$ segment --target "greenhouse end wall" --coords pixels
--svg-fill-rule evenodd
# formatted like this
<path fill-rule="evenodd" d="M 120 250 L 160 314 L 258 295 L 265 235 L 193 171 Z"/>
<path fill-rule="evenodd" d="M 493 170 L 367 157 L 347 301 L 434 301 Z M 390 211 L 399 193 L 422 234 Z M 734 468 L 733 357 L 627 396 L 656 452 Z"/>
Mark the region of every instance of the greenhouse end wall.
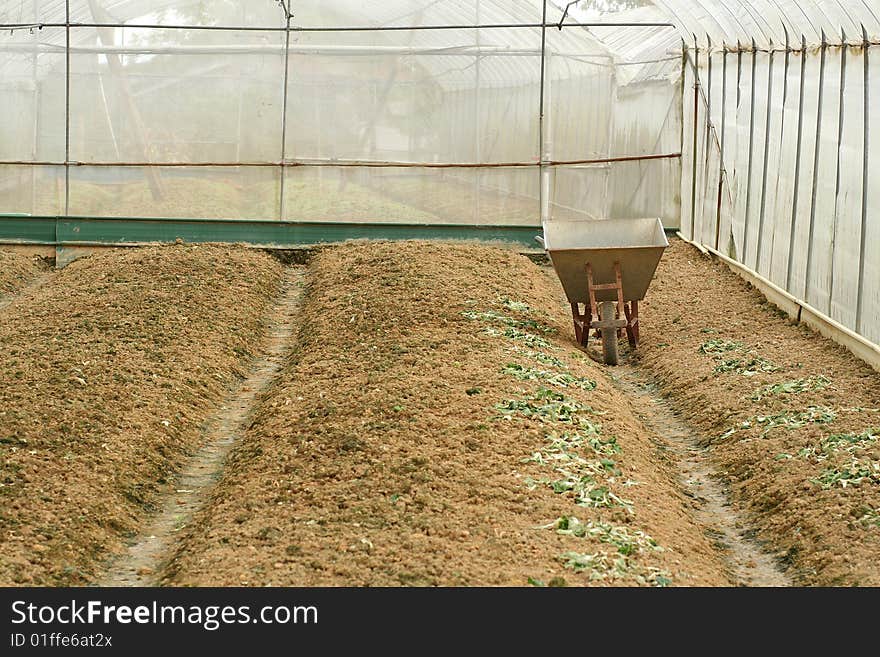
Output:
<path fill-rule="evenodd" d="M 545 28 L 543 0 L 464 0 L 452 4 L 423 0 L 380 2 L 296 2 L 289 18 L 276 1 L 245 3 L 150 0 L 0 0 L 0 102 L 15 109 L 0 126 L 0 212 L 48 216 L 208 218 L 212 219 L 518 225 L 539 226 L 543 219 L 661 216 L 669 226 L 678 226 L 680 110 L 674 83 L 624 83 L 615 56 L 585 28 L 570 24 L 557 30 L 562 8 L 548 2 Z M 659 112 L 647 114 L 640 105 L 660 93 Z"/>

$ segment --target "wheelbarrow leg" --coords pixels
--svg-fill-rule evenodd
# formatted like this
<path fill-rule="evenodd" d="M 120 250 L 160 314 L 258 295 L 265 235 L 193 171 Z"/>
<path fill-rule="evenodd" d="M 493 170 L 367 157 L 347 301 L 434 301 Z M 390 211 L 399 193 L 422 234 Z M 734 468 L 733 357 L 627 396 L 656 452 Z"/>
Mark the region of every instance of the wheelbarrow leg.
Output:
<path fill-rule="evenodd" d="M 580 312 L 578 303 L 570 303 L 571 307 L 573 319 L 575 335 L 577 342 L 584 347 L 588 346 L 590 328 L 591 312 L 589 304 L 586 304 L 585 312 L 582 316 Z"/>
<path fill-rule="evenodd" d="M 634 300 L 629 304 L 624 304 L 624 310 L 627 322 L 626 330 L 628 339 L 630 346 L 634 349 L 638 348 L 639 336 L 639 326 L 638 305 L 638 301 Z"/>

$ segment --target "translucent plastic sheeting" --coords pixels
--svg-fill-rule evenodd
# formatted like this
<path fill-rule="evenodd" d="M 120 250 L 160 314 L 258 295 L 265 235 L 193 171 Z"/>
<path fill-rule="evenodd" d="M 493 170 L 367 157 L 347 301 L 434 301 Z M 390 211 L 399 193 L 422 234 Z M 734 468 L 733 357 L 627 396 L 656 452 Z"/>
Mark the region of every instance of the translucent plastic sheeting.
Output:
<path fill-rule="evenodd" d="M 301 160 L 333 159 L 419 163 L 471 163 L 534 162 L 539 156 L 540 75 L 541 71 L 540 30 L 532 31 L 530 47 L 512 54 L 481 45 L 476 30 L 438 31 L 431 48 L 417 47 L 421 34 L 413 31 L 300 34 L 290 46 L 286 158 Z"/>
<path fill-rule="evenodd" d="M 712 44 L 717 48 L 723 44 L 733 48 L 737 44 L 750 45 L 753 40 L 759 49 L 784 46 L 787 38 L 796 43 L 803 35 L 811 46 L 821 44 L 823 32 L 829 43 L 837 44 L 855 39 L 861 41 L 863 28 L 867 32 L 869 40 L 876 41 L 880 38 L 880 12 L 874 0 L 742 0 L 734 2 L 727 0 L 653 0 L 676 24 L 680 32 L 692 45 L 695 36 L 699 47 L 705 48 Z"/>
<path fill-rule="evenodd" d="M 79 162 L 137 162 L 190 163 L 279 161 L 280 157 L 282 90 L 278 83 L 283 77 L 283 34 L 277 33 L 233 32 L 205 32 L 181 30 L 141 30 L 98 28 L 80 28 L 79 45 L 71 50 L 70 158 Z M 185 43 L 187 50 L 166 53 Z"/>
<path fill-rule="evenodd" d="M 541 3 L 528 0 L 409 0 L 342 0 L 331 2 L 316 0 L 302 1 L 294 0 L 291 5 L 294 25 L 310 28 L 338 26 L 365 27 L 385 26 L 404 27 L 442 25 L 508 24 L 540 24 L 542 17 Z"/>
<path fill-rule="evenodd" d="M 868 134 L 868 166 L 871 173 L 865 192 L 866 205 L 863 216 L 865 231 L 860 261 L 862 268 L 859 284 L 861 288 L 859 311 L 858 331 L 876 344 L 880 344 L 880 248 L 876 248 L 880 241 L 880 187 L 876 173 L 880 164 L 880 127 L 880 88 L 880 75 L 876 75 L 880 67 L 880 48 L 869 48 L 866 56 L 870 73 L 868 81 L 869 113 L 866 123 L 869 127 Z"/>
<path fill-rule="evenodd" d="M 611 163 L 608 174 L 607 206 L 604 217 L 617 218 L 660 217 L 665 227 L 677 227 L 681 211 L 679 194 L 658 193 L 658 191 L 676 187 L 681 177 L 680 160 L 668 159 Z"/>
<path fill-rule="evenodd" d="M 298 167 L 285 169 L 284 204 L 284 219 L 294 221 L 316 221 L 382 223 L 533 225 L 540 212 L 538 201 L 538 179 L 532 170 L 517 168 L 495 168 L 487 170 L 476 168 L 370 167 Z"/>
<path fill-rule="evenodd" d="M 123 22 L 136 22 L 144 24 L 168 24 L 192 26 L 274 27 L 281 28 L 286 24 L 284 14 L 278 3 L 271 0 L 255 2 L 231 2 L 227 0 L 203 0 L 184 2 L 177 0 L 69 0 L 71 23 L 102 24 L 113 24 Z M 5 0 L 0 3 L 0 23 L 65 23 L 67 14 L 67 0 Z"/>
<path fill-rule="evenodd" d="M 762 138 L 765 143 L 764 160 L 761 167 L 762 175 L 761 198 L 759 212 L 759 224 L 756 248 L 756 271 L 776 283 L 780 280 L 778 276 L 774 277 L 773 266 L 775 243 L 777 236 L 776 223 L 783 231 L 790 225 L 790 211 L 786 212 L 778 193 L 780 189 L 779 181 L 784 178 L 770 170 L 769 162 L 783 162 L 783 145 L 785 133 L 785 118 L 791 114 L 787 110 L 789 93 L 788 84 L 788 71 L 784 53 L 770 53 L 767 74 L 767 101 L 765 105 L 765 131 Z"/>
<path fill-rule="evenodd" d="M 686 73 L 684 96 L 685 151 L 682 164 L 683 223 L 686 234 L 727 254 L 833 320 L 875 342 L 880 332 L 878 301 L 877 211 L 878 203 L 874 172 L 880 157 L 880 143 L 873 128 L 880 123 L 880 112 L 874 98 L 879 92 L 875 63 L 879 46 L 848 45 L 794 51 L 715 53 L 710 57 L 689 51 L 689 62 L 699 61 L 700 84 L 696 86 L 692 65 Z M 696 109 L 687 96 L 696 93 Z"/>
<path fill-rule="evenodd" d="M 829 50 L 825 55 L 825 71 L 822 103 L 818 113 L 819 118 L 817 162 L 818 166 L 814 174 L 814 199 L 811 213 L 812 239 L 808 253 L 805 299 L 812 306 L 828 314 L 830 309 L 833 243 L 835 229 L 838 183 L 840 172 L 840 131 L 842 124 L 841 111 L 841 56 L 838 50 Z"/>
<path fill-rule="evenodd" d="M 658 195 L 657 190 L 669 185 L 676 186 L 681 178 L 678 159 L 659 159 L 652 160 L 552 167 L 551 174 L 551 220 L 590 220 L 616 218 L 660 217 L 666 226 L 674 226 L 680 212 L 679 195 Z"/>
<path fill-rule="evenodd" d="M 855 328 L 858 301 L 863 193 L 863 170 L 865 150 L 865 112 L 864 59 L 862 52 L 841 50 L 842 63 L 841 78 L 840 114 L 838 153 L 839 162 L 834 212 L 830 270 L 829 313 L 832 318 L 844 325 Z"/>
<path fill-rule="evenodd" d="M 64 167 L 56 166 L 28 166 L 0 164 L 0 205 L 4 213 L 17 214 L 33 214 L 55 216 L 63 213 L 65 197 L 65 174 Z"/>
<path fill-rule="evenodd" d="M 774 84 L 775 96 L 770 108 L 777 107 L 776 103 L 781 103 L 782 111 L 774 113 L 774 120 L 771 129 L 771 137 L 779 149 L 779 157 L 769 159 L 774 162 L 785 158 L 790 164 L 771 175 L 772 201 L 768 200 L 768 216 L 770 220 L 765 231 L 765 243 L 767 233 L 770 239 L 768 262 L 761 273 L 781 288 L 786 288 L 789 283 L 789 271 L 795 246 L 796 226 L 794 219 L 796 208 L 796 193 L 800 176 L 800 154 L 803 149 L 803 127 L 798 123 L 802 112 L 801 89 L 806 85 L 801 73 L 804 62 L 803 54 L 798 51 L 779 56 L 776 66 L 782 69 L 783 85 Z"/>
<path fill-rule="evenodd" d="M 280 197 L 280 170 L 272 167 L 102 167 L 79 166 L 70 168 L 69 215 L 76 216 L 139 218 L 165 217 L 176 218 L 262 219 L 278 217 Z"/>
<path fill-rule="evenodd" d="M 65 156 L 65 85 L 64 56 L 65 33 L 63 29 L 46 28 L 39 33 L 39 41 L 55 49 L 50 52 L 28 52 L 35 39 L 28 31 L 18 31 L 0 36 L 0 107 L 4 108 L 0 129 L 0 159 L 6 160 L 63 161 Z"/>
<path fill-rule="evenodd" d="M 678 74 L 670 79 L 653 80 L 621 86 L 615 85 L 612 109 L 614 113 L 614 128 L 610 133 L 612 154 L 621 155 L 673 154 L 680 150 L 682 135 L 682 119 L 681 86 Z"/>

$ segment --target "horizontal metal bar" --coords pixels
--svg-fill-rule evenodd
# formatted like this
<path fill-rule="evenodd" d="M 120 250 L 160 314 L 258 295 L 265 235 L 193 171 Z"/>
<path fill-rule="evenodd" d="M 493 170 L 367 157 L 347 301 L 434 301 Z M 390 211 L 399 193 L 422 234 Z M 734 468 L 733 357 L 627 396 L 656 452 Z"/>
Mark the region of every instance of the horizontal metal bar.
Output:
<path fill-rule="evenodd" d="M 246 31 L 265 32 L 284 32 L 288 30 L 287 26 L 241 26 L 199 25 L 127 23 L 44 22 L 46 23 L 0 23 L 0 31 L 9 30 L 56 28 L 122 28 L 152 30 Z M 560 28 L 558 23 L 499 23 L 477 24 L 388 26 L 301 26 L 292 25 L 288 28 L 292 32 L 365 32 L 410 31 L 520 29 Z M 583 28 L 622 27 L 642 28 L 646 27 L 675 28 L 675 24 L 664 22 L 581 22 L 564 24 L 564 28 L 579 27 Z"/>
<path fill-rule="evenodd" d="M 768 47 L 754 47 L 748 44 L 742 44 L 738 46 L 724 44 L 718 47 L 713 47 L 711 51 L 702 49 L 701 52 L 706 52 L 714 55 L 719 54 L 760 53 L 764 54 L 777 53 L 800 53 L 805 51 L 816 50 L 822 47 L 821 42 L 808 42 L 805 46 L 791 47 L 787 47 L 783 45 Z M 860 40 L 859 41 L 837 42 L 827 41 L 825 46 L 832 48 L 856 48 L 861 49 L 867 46 L 875 46 L 880 45 L 880 41 L 870 41 L 865 42 Z"/>
<path fill-rule="evenodd" d="M 637 156 L 620 156 L 595 159 L 577 160 L 552 160 L 545 163 L 550 166 L 563 166 L 630 162 L 641 161 L 646 161 L 666 159 L 679 159 L 683 156 L 681 152 L 675 153 L 641 155 Z"/>
<path fill-rule="evenodd" d="M 272 220 L 226 220 L 154 218 L 102 218 L 46 216 L 25 217 L 0 215 L 0 243 L 15 244 L 36 244 L 62 246 L 124 246 L 175 242 L 179 239 L 185 242 L 198 243 L 216 242 L 239 243 L 278 248 L 361 239 L 403 240 L 416 239 L 441 240 L 471 240 L 512 243 L 534 247 L 534 236 L 543 234 L 540 226 L 417 224 L 293 222 Z"/>
<path fill-rule="evenodd" d="M 319 159 L 293 159 L 282 162 L 277 161 L 237 162 L 135 162 L 131 161 L 123 162 L 102 161 L 94 162 L 70 161 L 52 161 L 0 160 L 0 166 L 37 166 L 112 167 L 202 168 L 303 167 L 325 167 L 344 168 L 348 167 L 371 168 L 416 168 L 449 169 L 506 168 L 525 168 L 545 166 L 569 166 L 669 159 L 676 159 L 682 157 L 680 153 L 621 156 L 574 160 L 520 161 L 504 162 L 467 163 L 410 162 L 394 161 Z"/>
<path fill-rule="evenodd" d="M 540 49 L 511 48 L 504 46 L 481 46 L 461 45 L 442 47 L 380 46 L 312 45 L 304 44 L 291 44 L 289 53 L 299 55 L 338 55 L 351 57 L 358 56 L 392 55 L 492 57 L 496 56 L 513 57 L 540 57 Z M 160 46 L 144 43 L 129 45 L 100 45 L 70 46 L 69 53 L 76 55 L 101 54 L 134 55 L 248 55 L 283 54 L 286 48 L 284 43 L 269 44 L 215 45 L 195 45 L 189 44 Z M 5 44 L 0 41 L 0 51 L 24 54 L 61 54 L 67 51 L 65 44 L 31 43 L 19 43 Z M 593 58 L 611 61 L 611 56 L 586 53 L 553 53 L 561 57 Z"/>

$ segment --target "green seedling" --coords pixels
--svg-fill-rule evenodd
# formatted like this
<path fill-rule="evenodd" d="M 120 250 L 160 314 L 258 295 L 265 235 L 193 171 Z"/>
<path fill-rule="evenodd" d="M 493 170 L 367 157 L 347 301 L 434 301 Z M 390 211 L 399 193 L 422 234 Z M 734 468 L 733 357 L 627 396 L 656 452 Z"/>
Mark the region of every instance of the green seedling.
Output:
<path fill-rule="evenodd" d="M 569 551 L 563 554 L 560 558 L 563 562 L 565 567 L 573 570 L 579 572 L 586 570 L 591 571 L 590 579 L 604 579 L 612 568 L 608 555 L 602 552 L 597 552 L 592 554 Z"/>
<path fill-rule="evenodd" d="M 853 458 L 850 463 L 844 466 L 830 467 L 823 471 L 821 475 L 812 481 L 820 485 L 824 489 L 829 489 L 838 485 L 843 488 L 850 485 L 857 486 L 864 482 L 880 484 L 880 462 L 875 462 L 864 459 Z"/>
<path fill-rule="evenodd" d="M 501 301 L 503 307 L 514 312 L 517 312 L 525 314 L 531 314 L 534 310 L 526 303 L 513 300 L 502 296 Z"/>
<path fill-rule="evenodd" d="M 470 320 L 501 324 L 511 328 L 536 330 L 546 334 L 554 334 L 557 330 L 534 320 L 519 320 L 491 310 L 488 311 L 463 311 L 461 315 Z"/>
<path fill-rule="evenodd" d="M 742 348 L 743 344 L 739 342 L 720 339 L 710 339 L 702 344 L 699 349 L 699 352 L 708 355 L 719 355 L 730 351 L 734 351 Z"/>
<path fill-rule="evenodd" d="M 532 333 L 522 331 L 514 327 L 508 326 L 501 330 L 491 327 L 485 328 L 483 332 L 488 335 L 494 337 L 504 337 L 524 343 L 533 348 L 556 349 L 556 347 L 546 339 Z"/>
<path fill-rule="evenodd" d="M 845 451 L 851 453 L 855 451 L 865 449 L 876 442 L 880 436 L 880 429 L 869 429 L 859 434 L 847 433 L 849 434 L 834 434 L 829 436 L 822 441 L 822 450 L 826 452 L 833 451 Z"/>
<path fill-rule="evenodd" d="M 594 486 L 590 487 L 583 487 L 575 492 L 575 504 L 588 508 L 610 508 L 619 507 L 624 509 L 629 513 L 633 513 L 633 502 L 620 497 L 614 493 L 606 486 Z"/>
<path fill-rule="evenodd" d="M 858 520 L 859 523 L 866 526 L 873 526 L 880 527 L 880 508 L 875 508 L 866 507 L 863 509 L 864 513 Z"/>
<path fill-rule="evenodd" d="M 738 358 L 724 359 L 713 369 L 716 374 L 731 372 L 735 372 L 745 376 L 753 376 L 761 372 L 771 372 L 778 371 L 779 367 L 770 361 L 761 357 L 753 357 L 751 358 Z"/>
<path fill-rule="evenodd" d="M 762 435 L 765 435 L 775 428 L 783 427 L 791 430 L 799 428 L 811 423 L 816 423 L 823 424 L 833 422 L 836 418 L 836 414 L 832 409 L 825 407 L 818 407 L 810 406 L 807 410 L 798 412 L 783 412 L 775 414 L 763 416 L 757 416 L 753 419 L 757 425 L 765 427 Z"/>
<path fill-rule="evenodd" d="M 563 369 L 566 369 L 567 367 L 562 360 L 554 356 L 540 352 L 520 348 L 514 345 L 510 350 L 525 357 L 532 359 L 543 364 L 552 366 Z"/>
<path fill-rule="evenodd" d="M 606 439 L 600 438 L 601 431 L 600 426 L 592 423 L 582 417 L 578 430 L 559 434 L 553 433 L 548 434 L 547 438 L 548 442 L 545 448 L 549 451 L 570 451 L 579 449 L 583 447 L 588 447 L 596 454 L 602 456 L 612 456 L 621 452 L 616 435 Z"/>
<path fill-rule="evenodd" d="M 823 424 L 833 422 L 837 416 L 836 412 L 830 408 L 810 406 L 804 411 L 789 411 L 768 415 L 759 415 L 742 422 L 740 426 L 729 429 L 719 437 L 719 440 L 725 440 L 739 431 L 758 426 L 764 427 L 761 436 L 765 436 L 772 430 L 778 428 L 797 429 L 812 423 Z"/>
<path fill-rule="evenodd" d="M 559 557 L 566 567 L 578 572 L 589 571 L 590 580 L 617 579 L 632 579 L 643 585 L 662 587 L 668 586 L 673 581 L 670 573 L 655 567 L 641 567 L 632 563 L 626 556 L 620 555 L 612 558 L 603 552 L 589 553 L 566 552 Z"/>
<path fill-rule="evenodd" d="M 831 385 L 831 380 L 821 375 L 815 377 L 801 378 L 781 383 L 767 385 L 760 388 L 751 395 L 750 399 L 754 401 L 760 401 L 766 397 L 775 396 L 786 394 L 799 394 L 803 392 L 818 391 L 826 388 Z"/>
<path fill-rule="evenodd" d="M 576 505 L 588 508 L 623 508 L 629 513 L 633 512 L 633 502 L 620 497 L 611 491 L 608 487 L 597 482 L 595 476 L 602 476 L 601 471 L 590 474 L 575 474 L 568 472 L 561 468 L 556 468 L 557 472 L 563 474 L 563 478 L 557 479 L 527 479 L 526 484 L 531 489 L 541 486 L 548 486 L 555 494 L 570 494 Z"/>
<path fill-rule="evenodd" d="M 531 456 L 522 460 L 523 463 L 535 463 L 543 465 L 555 465 L 561 463 L 568 465 L 581 466 L 586 467 L 590 462 L 582 457 L 573 452 L 563 451 L 557 451 L 545 453 L 539 451 L 533 453 Z"/>
<path fill-rule="evenodd" d="M 614 546 L 620 555 L 629 556 L 633 555 L 642 549 L 648 549 L 656 551 L 662 551 L 662 549 L 653 538 L 639 530 L 631 530 L 624 526 L 615 526 L 608 523 L 589 521 L 584 523 L 575 517 L 564 516 L 544 528 L 552 528 L 562 535 L 568 535 L 578 538 L 592 538 Z"/>
<path fill-rule="evenodd" d="M 845 452 L 850 454 L 866 449 L 875 443 L 880 436 L 880 432 L 876 429 L 870 429 L 858 434 L 833 434 L 823 439 L 818 447 L 807 447 L 800 450 L 797 454 L 802 457 L 809 457 L 821 462 L 838 453 Z"/>
<path fill-rule="evenodd" d="M 534 394 L 529 396 L 523 400 L 509 400 L 496 404 L 495 408 L 503 414 L 504 419 L 512 419 L 514 415 L 537 419 L 542 421 L 559 422 L 578 425 L 581 419 L 579 415 L 584 413 L 595 414 L 600 414 L 590 407 L 547 388 L 541 388 Z"/>
<path fill-rule="evenodd" d="M 576 377 L 571 374 L 538 369 L 524 366 L 514 363 L 510 363 L 505 366 L 502 371 L 506 374 L 513 376 L 520 380 L 541 380 L 555 386 L 564 388 L 573 387 L 577 387 L 589 391 L 594 390 L 597 386 L 596 382 L 585 377 Z"/>

